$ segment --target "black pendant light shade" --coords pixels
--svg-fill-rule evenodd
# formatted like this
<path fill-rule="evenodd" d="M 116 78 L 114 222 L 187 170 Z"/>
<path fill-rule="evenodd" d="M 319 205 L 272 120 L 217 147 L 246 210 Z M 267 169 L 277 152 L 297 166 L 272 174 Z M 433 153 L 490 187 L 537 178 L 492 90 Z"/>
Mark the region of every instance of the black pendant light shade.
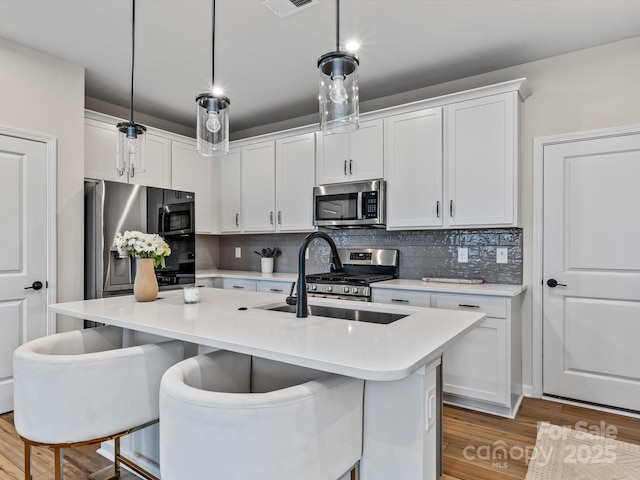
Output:
<path fill-rule="evenodd" d="M 214 156 L 225 155 L 229 153 L 229 109 L 230 101 L 228 97 L 212 94 L 214 93 L 204 93 L 196 96 L 197 112 L 197 126 L 196 130 L 197 138 L 197 152 L 206 156 Z M 212 92 L 215 82 L 215 0 L 212 0 Z"/>
<path fill-rule="evenodd" d="M 336 50 L 323 55 L 318 59 L 317 65 L 320 73 L 319 96 L 320 129 L 328 133 L 343 133 L 357 130 L 359 126 L 358 69 L 359 61 L 356 55 L 340 50 L 339 33 L 339 0 L 337 0 Z"/>
<path fill-rule="evenodd" d="M 135 123 L 133 118 L 134 76 L 135 54 L 135 0 L 132 0 L 132 44 L 131 67 L 131 85 L 130 108 L 130 121 L 117 123 L 117 171 L 119 176 L 123 176 L 125 172 L 131 177 L 146 170 L 146 127 Z"/>

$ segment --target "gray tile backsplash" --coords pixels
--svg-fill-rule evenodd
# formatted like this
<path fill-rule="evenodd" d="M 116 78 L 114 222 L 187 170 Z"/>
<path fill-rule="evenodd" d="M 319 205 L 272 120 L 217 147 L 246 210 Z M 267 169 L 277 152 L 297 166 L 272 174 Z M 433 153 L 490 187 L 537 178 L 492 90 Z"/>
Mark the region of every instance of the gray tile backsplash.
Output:
<path fill-rule="evenodd" d="M 504 229 L 481 229 L 426 231 L 409 231 L 393 232 L 375 229 L 337 230 L 327 232 L 334 240 L 338 247 L 373 247 L 398 249 L 400 253 L 399 278 L 418 279 L 426 276 L 435 277 L 480 278 L 489 283 L 522 284 L 522 230 L 517 228 Z M 299 247 L 307 234 L 262 234 L 258 235 L 229 235 L 213 237 L 197 236 L 196 245 L 196 265 L 198 269 L 207 268 L 260 271 L 260 256 L 252 252 L 266 248 L 278 247 L 282 253 L 276 260 L 274 271 L 296 273 Z M 327 270 L 329 251 L 326 241 L 316 240 L 310 245 L 310 257 L 307 261 L 307 272 L 321 272 Z M 496 264 L 496 251 L 497 247 L 506 247 L 508 251 L 508 264 Z M 468 263 L 457 263 L 457 247 L 468 247 Z M 242 258 L 235 258 L 235 247 L 241 247 Z"/>

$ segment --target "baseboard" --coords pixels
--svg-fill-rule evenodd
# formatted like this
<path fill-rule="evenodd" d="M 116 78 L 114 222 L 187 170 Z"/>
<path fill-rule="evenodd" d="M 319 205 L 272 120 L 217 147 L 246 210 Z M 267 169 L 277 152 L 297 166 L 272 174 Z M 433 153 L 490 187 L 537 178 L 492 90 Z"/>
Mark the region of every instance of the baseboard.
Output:
<path fill-rule="evenodd" d="M 523 394 L 526 397 L 533 397 L 533 389 L 532 385 L 527 385 L 523 384 L 522 386 Z"/>

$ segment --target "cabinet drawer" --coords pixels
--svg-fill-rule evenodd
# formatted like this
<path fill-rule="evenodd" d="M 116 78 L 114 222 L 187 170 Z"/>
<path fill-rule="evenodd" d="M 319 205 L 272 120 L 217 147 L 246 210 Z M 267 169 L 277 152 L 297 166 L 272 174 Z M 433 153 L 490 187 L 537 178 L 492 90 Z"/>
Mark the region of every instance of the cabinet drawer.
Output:
<path fill-rule="evenodd" d="M 233 289 L 249 291 L 256 291 L 256 280 L 241 279 L 231 278 L 223 278 L 223 289 Z"/>
<path fill-rule="evenodd" d="M 389 303 L 403 305 L 408 305 L 422 307 L 431 307 L 431 294 L 427 292 L 412 290 L 379 289 L 375 288 L 372 288 L 373 302 L 384 303 Z"/>
<path fill-rule="evenodd" d="M 291 282 L 269 281 L 257 281 L 257 292 L 280 294 L 288 294 L 290 290 L 291 286 Z"/>
<path fill-rule="evenodd" d="M 496 297 L 475 295 L 439 294 L 434 296 L 434 308 L 461 310 L 478 311 L 486 314 L 487 316 L 497 318 L 507 318 L 507 299 Z"/>

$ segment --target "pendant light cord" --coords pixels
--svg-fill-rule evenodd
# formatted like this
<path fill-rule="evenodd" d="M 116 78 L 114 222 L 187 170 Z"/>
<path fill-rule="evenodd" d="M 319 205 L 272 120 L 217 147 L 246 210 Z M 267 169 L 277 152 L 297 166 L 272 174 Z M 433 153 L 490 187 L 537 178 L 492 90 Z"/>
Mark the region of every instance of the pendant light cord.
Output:
<path fill-rule="evenodd" d="M 337 7 L 336 22 L 336 51 L 340 51 L 340 39 L 339 35 L 340 21 L 340 0 L 336 0 Z"/>
<path fill-rule="evenodd" d="M 215 0 L 212 0 L 212 88 L 212 95 L 215 83 Z"/>
<path fill-rule="evenodd" d="M 134 123 L 134 108 L 133 104 L 134 92 L 134 77 L 135 55 L 135 6 L 136 0 L 132 0 L 132 44 L 131 67 L 131 85 L 130 108 L 130 118 L 131 123 Z"/>

